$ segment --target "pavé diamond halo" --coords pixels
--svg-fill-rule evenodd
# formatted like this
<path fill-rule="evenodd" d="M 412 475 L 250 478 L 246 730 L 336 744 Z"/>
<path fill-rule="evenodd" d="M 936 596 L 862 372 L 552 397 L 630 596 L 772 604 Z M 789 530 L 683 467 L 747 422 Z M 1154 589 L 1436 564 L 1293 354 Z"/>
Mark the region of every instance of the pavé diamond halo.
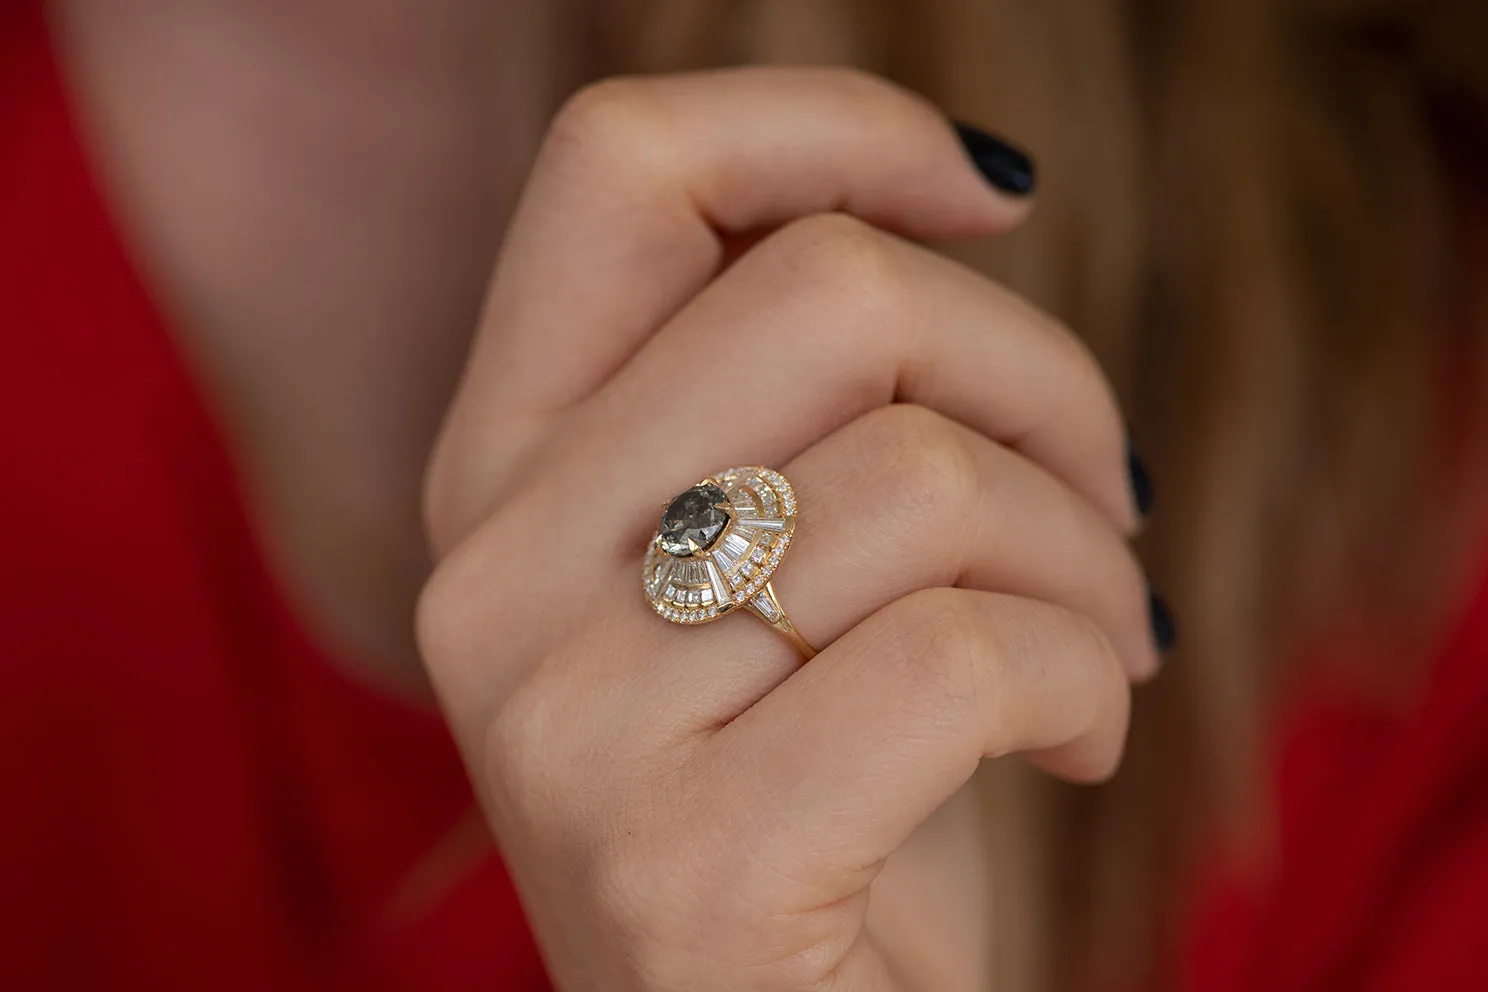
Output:
<path fill-rule="evenodd" d="M 743 608 L 750 611 L 784 636 L 808 659 L 816 653 L 792 626 L 769 584 L 792 541 L 796 518 L 796 499 L 792 487 L 780 473 L 757 465 L 732 468 L 704 479 L 675 497 L 664 509 L 660 526 L 647 551 L 643 567 L 643 589 L 654 610 L 665 619 L 682 624 L 708 623 Z"/>

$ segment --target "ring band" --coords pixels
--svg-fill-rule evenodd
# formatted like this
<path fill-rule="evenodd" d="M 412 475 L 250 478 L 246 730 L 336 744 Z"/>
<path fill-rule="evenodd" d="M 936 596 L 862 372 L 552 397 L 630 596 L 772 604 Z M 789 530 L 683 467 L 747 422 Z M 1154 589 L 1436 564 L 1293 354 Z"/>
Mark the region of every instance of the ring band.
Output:
<path fill-rule="evenodd" d="M 643 569 L 644 592 L 657 613 L 669 621 L 685 624 L 707 623 L 744 608 L 785 638 L 808 660 L 818 652 L 795 629 L 770 584 L 792 540 L 796 518 L 796 498 L 790 485 L 780 473 L 764 467 L 744 465 L 707 477 L 666 504 L 660 526 L 647 549 Z"/>

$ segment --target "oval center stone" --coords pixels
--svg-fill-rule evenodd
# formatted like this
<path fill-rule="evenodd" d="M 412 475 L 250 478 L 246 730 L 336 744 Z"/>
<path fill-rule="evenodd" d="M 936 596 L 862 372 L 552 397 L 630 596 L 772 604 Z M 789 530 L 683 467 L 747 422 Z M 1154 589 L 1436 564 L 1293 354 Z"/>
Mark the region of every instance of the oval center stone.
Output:
<path fill-rule="evenodd" d="M 724 508 L 729 504 L 728 497 L 720 487 L 709 483 L 704 483 L 683 492 L 668 505 L 661 519 L 659 548 L 673 557 L 686 557 L 707 549 L 716 542 L 730 520 Z"/>

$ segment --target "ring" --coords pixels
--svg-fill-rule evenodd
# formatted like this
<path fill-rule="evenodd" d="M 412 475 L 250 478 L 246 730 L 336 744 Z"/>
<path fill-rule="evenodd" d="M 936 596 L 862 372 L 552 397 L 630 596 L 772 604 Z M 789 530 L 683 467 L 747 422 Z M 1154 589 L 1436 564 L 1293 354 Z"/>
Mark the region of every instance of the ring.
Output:
<path fill-rule="evenodd" d="M 792 624 L 775 595 L 771 581 L 789 547 L 795 527 L 796 498 L 791 486 L 779 472 L 756 465 L 732 468 L 707 478 L 673 498 L 664 508 L 659 529 L 648 547 L 643 568 L 643 590 L 656 612 L 671 622 L 693 624 L 710 622 L 741 609 L 748 610 L 788 640 L 808 660 L 817 653 Z"/>

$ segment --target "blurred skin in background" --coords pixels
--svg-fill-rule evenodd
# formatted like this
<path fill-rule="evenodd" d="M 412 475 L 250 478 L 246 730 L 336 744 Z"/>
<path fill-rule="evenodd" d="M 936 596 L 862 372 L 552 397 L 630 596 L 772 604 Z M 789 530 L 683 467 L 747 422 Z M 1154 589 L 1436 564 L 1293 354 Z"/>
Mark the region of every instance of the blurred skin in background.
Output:
<path fill-rule="evenodd" d="M 490 0 L 268 3 L 67 0 L 49 5 L 56 46 L 113 213 L 227 435 L 268 560 L 309 630 L 354 677 L 387 692 L 429 701 L 413 618 L 432 565 L 421 508 L 427 464 L 478 326 L 498 250 L 553 113 L 579 85 L 605 76 L 760 63 L 851 64 L 894 79 L 952 115 L 1013 137 L 1039 165 L 1038 207 L 1013 231 L 948 250 L 1071 326 L 1100 361 L 1161 492 L 1138 542 L 1149 574 L 1182 619 L 1183 646 L 1157 681 L 1137 693 L 1122 774 L 1097 788 L 1067 786 L 1001 761 L 974 780 L 998 815 L 969 814 L 990 861 L 992 934 L 976 951 L 980 973 L 1011 989 L 1143 986 L 1181 938 L 1193 876 L 1216 842 L 1264 863 L 1273 809 L 1263 763 L 1279 714 L 1324 674 L 1374 698 L 1410 699 L 1482 572 L 1485 438 L 1488 109 L 1488 16 L 1480 3 L 1253 2 L 936 2 L 536 3 Z M 984 233 L 1022 218 L 1007 207 Z M 583 225 L 581 212 L 548 223 Z"/>

